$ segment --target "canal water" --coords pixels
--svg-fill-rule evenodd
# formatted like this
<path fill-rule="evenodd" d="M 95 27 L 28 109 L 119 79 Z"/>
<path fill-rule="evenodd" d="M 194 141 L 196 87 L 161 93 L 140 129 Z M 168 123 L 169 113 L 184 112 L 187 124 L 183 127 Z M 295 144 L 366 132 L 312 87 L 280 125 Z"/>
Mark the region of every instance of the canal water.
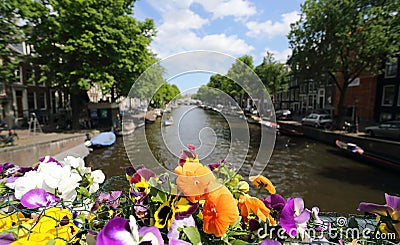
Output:
<path fill-rule="evenodd" d="M 318 206 L 323 211 L 331 211 L 355 213 L 359 203 L 363 201 L 385 204 L 384 193 L 400 195 L 400 174 L 392 171 L 358 162 L 340 155 L 335 147 L 326 145 L 310 139 L 299 137 L 274 136 L 271 132 L 267 132 L 261 136 L 267 138 L 266 145 L 260 148 L 261 131 L 260 126 L 246 123 L 242 118 L 224 115 L 192 106 L 180 106 L 154 123 L 138 129 L 132 134 L 123 138 L 118 138 L 116 144 L 107 148 L 94 150 L 86 157 L 86 162 L 94 168 L 103 170 L 107 177 L 124 174 L 124 169 L 133 162 L 135 166 L 143 165 L 152 169 L 158 168 L 154 164 L 159 162 L 167 170 L 172 170 L 176 167 L 180 150 L 187 144 L 194 144 L 196 148 L 202 163 L 214 163 L 225 158 L 240 169 L 239 173 L 247 178 L 255 162 L 268 163 L 263 172 L 275 185 L 278 193 L 285 197 L 303 197 L 306 207 Z M 165 126 L 161 123 L 168 117 L 174 118 L 174 124 L 170 126 Z"/>

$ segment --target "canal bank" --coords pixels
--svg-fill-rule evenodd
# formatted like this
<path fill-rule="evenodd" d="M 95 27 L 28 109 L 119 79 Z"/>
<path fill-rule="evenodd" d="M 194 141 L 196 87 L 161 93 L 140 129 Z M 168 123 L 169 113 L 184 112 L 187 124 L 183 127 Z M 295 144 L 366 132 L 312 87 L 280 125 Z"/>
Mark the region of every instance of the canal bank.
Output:
<path fill-rule="evenodd" d="M 85 157 L 89 152 L 83 144 L 87 137 L 86 134 L 94 135 L 96 132 L 57 133 L 33 133 L 26 130 L 19 130 L 15 133 L 19 134 L 15 139 L 15 146 L 7 146 L 0 149 L 0 159 L 1 163 L 10 162 L 17 164 L 20 166 L 30 166 L 38 161 L 39 158 L 46 156 L 54 156 L 59 160 L 68 155 Z"/>
<path fill-rule="evenodd" d="M 359 134 L 351 133 L 345 133 L 342 131 L 330 131 L 311 127 L 303 126 L 299 123 L 294 121 L 279 121 L 280 128 L 282 128 L 290 131 L 290 130 L 303 133 L 305 137 L 311 138 L 334 147 L 336 140 L 340 140 L 346 142 L 350 142 L 357 145 L 363 149 L 364 151 L 391 161 L 400 163 L 400 156 L 399 152 L 400 146 L 400 142 L 370 137 L 360 133 Z M 400 170 L 400 164 L 398 168 Z"/>

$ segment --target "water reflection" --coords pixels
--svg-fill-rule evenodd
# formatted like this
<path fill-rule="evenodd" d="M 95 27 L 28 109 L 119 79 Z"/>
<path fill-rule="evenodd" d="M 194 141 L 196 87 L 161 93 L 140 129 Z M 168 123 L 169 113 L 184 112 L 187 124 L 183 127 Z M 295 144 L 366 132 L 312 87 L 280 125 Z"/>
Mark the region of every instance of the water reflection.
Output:
<path fill-rule="evenodd" d="M 385 203 L 383 193 L 400 194 L 399 174 L 390 171 L 354 161 L 337 154 L 337 150 L 332 146 L 328 146 L 306 138 L 292 138 L 280 136 L 276 140 L 275 147 L 271 158 L 263 174 L 269 178 L 277 187 L 277 192 L 286 197 L 295 196 L 304 198 L 307 207 L 318 206 L 324 211 L 356 212 L 359 202 L 364 201 L 380 203 Z M 177 108 L 173 113 L 175 124 L 168 127 L 161 126 L 160 118 L 155 123 L 139 129 L 133 134 L 123 139 L 119 138 L 114 146 L 108 148 L 96 150 L 87 157 L 87 162 L 95 168 L 102 168 L 108 177 L 123 174 L 124 168 L 130 165 L 129 157 L 136 165 L 147 165 L 154 160 L 152 155 L 146 154 L 147 142 L 155 158 L 162 163 L 165 169 L 173 170 L 177 162 L 177 156 L 184 145 L 191 143 L 197 147 L 203 163 L 209 163 L 216 162 L 229 156 L 231 162 L 235 164 L 235 159 L 245 159 L 239 173 L 247 177 L 257 154 L 260 142 L 260 127 L 255 125 L 243 126 L 243 120 L 238 118 L 229 125 L 237 130 L 235 134 L 231 134 L 226 120 L 215 112 L 209 112 L 201 109 Z M 180 118 L 180 113 L 188 114 L 178 123 L 175 118 Z M 234 147 L 230 147 L 231 140 L 235 143 Z M 124 143 L 129 152 L 127 156 Z M 245 138 L 250 135 L 250 142 Z"/>

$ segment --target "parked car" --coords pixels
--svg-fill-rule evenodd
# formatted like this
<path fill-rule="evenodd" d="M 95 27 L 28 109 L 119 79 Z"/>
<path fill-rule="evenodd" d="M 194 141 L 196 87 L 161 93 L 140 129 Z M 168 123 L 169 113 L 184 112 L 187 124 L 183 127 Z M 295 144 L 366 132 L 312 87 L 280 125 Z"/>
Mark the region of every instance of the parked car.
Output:
<path fill-rule="evenodd" d="M 284 120 L 292 118 L 291 117 L 291 111 L 287 109 L 282 109 L 284 110 L 278 110 L 275 112 L 276 118 L 276 119 L 280 120 Z"/>
<path fill-rule="evenodd" d="M 365 128 L 365 132 L 370 136 L 377 136 L 395 139 L 400 139 L 400 121 L 387 121 L 382 123 L 377 126 L 373 126 L 367 127 Z"/>
<path fill-rule="evenodd" d="M 301 123 L 303 124 L 301 125 L 307 125 L 312 126 L 317 128 L 322 127 L 329 127 L 332 123 L 332 119 L 330 115 L 328 114 L 322 114 L 312 113 L 302 119 Z"/>

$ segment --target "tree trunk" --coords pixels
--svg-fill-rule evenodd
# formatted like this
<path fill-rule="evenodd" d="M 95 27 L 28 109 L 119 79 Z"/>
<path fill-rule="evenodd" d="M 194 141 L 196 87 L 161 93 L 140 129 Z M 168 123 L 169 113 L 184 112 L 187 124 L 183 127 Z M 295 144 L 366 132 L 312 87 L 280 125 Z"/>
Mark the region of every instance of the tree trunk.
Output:
<path fill-rule="evenodd" d="M 344 107 L 344 101 L 346 94 L 346 92 L 348 87 L 348 83 L 344 84 L 341 90 L 338 91 L 340 91 L 340 95 L 338 105 L 338 116 L 335 125 L 334 125 L 336 129 L 338 129 L 342 127 L 344 123 L 345 115 L 346 111 Z"/>
<path fill-rule="evenodd" d="M 86 91 L 80 91 L 77 93 L 72 93 L 71 96 L 71 100 L 72 118 L 70 124 L 71 122 L 72 129 L 80 129 L 81 127 L 80 122 L 79 124 L 79 119 L 83 117 L 85 118 L 88 116 L 87 112 L 87 108 L 88 98 Z"/>

